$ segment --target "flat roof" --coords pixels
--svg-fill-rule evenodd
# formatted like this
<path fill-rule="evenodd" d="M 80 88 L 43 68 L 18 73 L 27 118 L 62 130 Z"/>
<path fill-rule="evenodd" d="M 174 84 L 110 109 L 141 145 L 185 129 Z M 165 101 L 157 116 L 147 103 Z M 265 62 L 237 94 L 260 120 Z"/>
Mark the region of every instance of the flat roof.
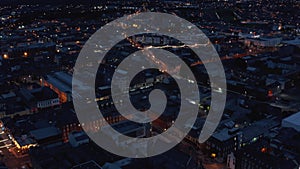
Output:
<path fill-rule="evenodd" d="M 138 130 L 142 127 L 144 127 L 140 125 L 131 121 L 124 121 L 111 125 L 114 129 L 119 130 L 117 131 L 123 134 L 130 132 L 134 130 Z"/>
<path fill-rule="evenodd" d="M 73 98 L 79 98 L 81 97 L 78 93 L 72 92 L 72 83 L 77 88 L 83 91 L 88 90 L 92 90 L 92 88 L 84 83 L 84 82 L 72 78 L 72 75 L 69 74 L 65 72 L 59 71 L 61 72 L 56 72 L 50 75 L 45 76 L 47 77 L 46 81 L 49 83 L 50 83 L 61 91 L 72 93 Z"/>
<path fill-rule="evenodd" d="M 52 126 L 52 127 L 43 128 L 30 131 L 30 135 L 32 135 L 35 139 L 39 140 L 54 136 L 59 134 L 62 132 L 57 128 Z"/>
<path fill-rule="evenodd" d="M 269 118 L 263 119 L 259 121 L 252 123 L 250 126 L 245 128 L 241 130 L 243 133 L 243 141 L 249 141 L 255 137 L 262 135 L 268 135 L 270 129 L 271 129 L 280 125 L 280 120 L 278 118 L 274 117 L 273 118 Z"/>
<path fill-rule="evenodd" d="M 284 41 L 283 42 L 287 44 L 294 45 L 300 45 L 300 38 L 296 38 L 298 39 Z"/>
<path fill-rule="evenodd" d="M 295 125 L 299 125 L 300 123 L 300 112 L 298 112 L 294 114 L 289 116 L 290 117 L 288 117 L 282 120 L 284 121 L 295 124 Z"/>
<path fill-rule="evenodd" d="M 243 141 L 248 141 L 258 136 L 268 134 L 269 130 L 270 129 L 280 125 L 280 121 L 275 118 L 270 118 L 272 119 L 265 119 L 252 123 L 251 125 L 244 128 L 240 129 L 240 133 L 241 131 L 243 136 Z M 225 128 L 213 134 L 212 137 L 213 137 L 218 140 L 223 141 L 229 140 L 231 138 L 236 136 L 236 134 L 230 134 L 227 132 L 236 128 L 231 129 Z M 299 117 L 300 119 L 300 114 Z"/>
<path fill-rule="evenodd" d="M 48 87 L 46 87 L 44 86 L 39 88 L 33 89 L 30 91 L 29 92 L 38 100 L 45 100 L 58 98 L 58 95 L 52 90 Z"/>
<path fill-rule="evenodd" d="M 226 128 L 225 128 L 221 130 L 220 131 L 213 134 L 212 136 L 216 139 L 221 141 L 225 141 L 230 139 L 231 138 L 235 136 L 236 135 L 231 135 L 227 132 L 230 131 Z"/>
<path fill-rule="evenodd" d="M 69 74 L 65 72 L 55 72 L 54 75 L 55 77 L 66 84 L 70 86 L 72 85 L 72 76 Z"/>
<path fill-rule="evenodd" d="M 58 79 L 50 75 L 45 76 L 47 77 L 46 81 L 49 83 L 50 83 L 61 91 L 66 92 L 71 92 L 72 90 L 71 86 L 68 86 L 70 85 L 64 83 Z"/>
<path fill-rule="evenodd" d="M 23 146 L 36 143 L 34 140 L 26 136 L 21 136 L 23 137 L 19 137 L 15 138 L 16 140 L 20 146 Z"/>
<path fill-rule="evenodd" d="M 10 93 L 5 93 L 0 96 L 4 99 L 7 99 L 12 97 L 16 97 L 16 94 L 13 92 L 8 92 Z"/>
<path fill-rule="evenodd" d="M 74 169 L 103 169 L 93 160 L 86 162 L 75 166 L 71 168 Z"/>

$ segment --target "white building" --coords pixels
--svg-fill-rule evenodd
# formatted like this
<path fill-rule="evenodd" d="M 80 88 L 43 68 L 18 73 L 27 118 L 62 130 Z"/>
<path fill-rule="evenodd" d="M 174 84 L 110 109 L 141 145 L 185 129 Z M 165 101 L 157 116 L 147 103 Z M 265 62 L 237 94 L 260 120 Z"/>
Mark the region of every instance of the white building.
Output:
<path fill-rule="evenodd" d="M 250 45 L 252 44 L 256 46 L 263 47 L 275 47 L 281 43 L 282 39 L 283 38 L 265 38 L 262 37 L 258 38 L 247 38 L 245 39 L 245 43 L 246 45 Z"/>
<path fill-rule="evenodd" d="M 235 157 L 233 152 L 232 151 L 229 155 L 228 153 L 227 160 L 227 168 L 230 169 L 235 169 L 236 158 Z"/>

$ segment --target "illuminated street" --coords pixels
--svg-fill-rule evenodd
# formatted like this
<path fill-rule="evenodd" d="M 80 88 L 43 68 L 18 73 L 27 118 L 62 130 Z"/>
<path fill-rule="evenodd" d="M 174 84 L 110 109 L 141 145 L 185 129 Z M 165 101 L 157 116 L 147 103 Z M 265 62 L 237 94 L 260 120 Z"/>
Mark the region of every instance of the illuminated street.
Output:
<path fill-rule="evenodd" d="M 271 0 L 220 0 L 216 1 L 180 0 L 106 0 L 102 1 L 70 0 L 0 0 L 0 168 L 9 169 L 164 169 L 300 169 L 300 16 L 300 0 L 275 1 Z"/>

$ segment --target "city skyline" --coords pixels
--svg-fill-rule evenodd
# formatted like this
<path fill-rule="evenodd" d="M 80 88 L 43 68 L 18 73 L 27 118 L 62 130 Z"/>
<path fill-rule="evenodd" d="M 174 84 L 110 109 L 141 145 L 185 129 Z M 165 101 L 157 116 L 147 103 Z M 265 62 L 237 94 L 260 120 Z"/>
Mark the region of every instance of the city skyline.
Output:
<path fill-rule="evenodd" d="M 298 169 L 300 165 L 300 87 L 300 2 L 296 0 L 282 1 L 259 0 L 189 1 L 151 1 L 50 1 L 37 1 L 0 1 L 0 161 L 0 168 L 55 169 L 103 168 L 132 169 L 138 168 L 153 169 L 159 168 L 172 169 L 256 169 Z M 147 143 L 147 151 L 151 154 L 158 146 L 169 147 L 174 142 L 178 143 L 169 150 L 151 157 L 139 152 L 146 143 L 123 141 L 121 134 L 133 138 L 152 138 L 166 133 L 174 126 L 178 126 L 176 121 L 179 117 L 184 118 L 187 131 L 183 137 L 182 131 L 173 130 L 172 134 L 159 138 L 160 145 Z M 199 137 L 207 125 L 210 114 L 222 105 L 215 107 L 213 103 L 214 94 L 219 94 L 217 98 L 226 95 L 225 107 L 219 120 L 216 114 L 213 122 L 218 128 L 212 130 L 209 139 L 199 142 Z M 147 29 L 142 26 L 152 23 L 151 19 L 132 21 L 131 18 L 150 12 L 182 18 L 193 25 L 176 24 L 163 18 L 157 19 Z M 106 142 L 100 144 L 119 147 L 120 153 L 110 152 L 91 137 L 91 133 L 100 135 Z M 205 49 L 212 49 L 216 55 L 200 57 L 193 50 L 201 46 Z M 93 103 L 101 112 L 101 117 L 92 113 L 94 109 L 75 104 L 80 102 L 89 105 Z M 125 113 L 118 111 L 129 104 L 140 113 Z M 101 61 L 97 60 L 75 63 L 82 58 L 87 60 L 102 53 L 106 52 Z M 182 112 L 181 107 L 193 107 L 197 110 L 195 118 L 190 117 L 192 112 Z M 221 85 L 222 75 L 218 69 L 217 64 L 223 68 L 227 88 Z M 83 122 L 78 116 L 78 108 L 83 110 L 88 120 Z M 208 40 L 203 39 L 200 34 L 188 34 L 195 28 L 201 30 Z M 111 23 L 114 27 L 97 37 L 95 33 L 105 29 Z M 159 90 L 164 97 L 153 99 L 153 91 Z M 130 146 L 132 155 L 126 157 L 122 151 Z M 127 30 L 143 31 L 148 33 L 129 34 Z M 140 72 L 132 75 L 132 68 L 139 68 Z M 120 134 L 113 134 L 108 128 L 112 128 Z M 185 83 L 196 87 L 181 87 Z M 163 110 L 155 112 L 152 108 L 157 107 Z M 146 156 L 148 158 L 132 158 L 136 152 L 136 157 Z M 161 57 L 156 52 L 160 50 L 164 51 Z M 90 69 L 98 62 L 97 70 Z M 119 21 L 123 17 L 129 22 Z M 168 36 L 158 32 L 169 32 Z M 139 123 L 144 117 L 145 123 Z M 93 85 L 89 84 L 91 76 Z M 105 43 L 112 46 L 101 46 Z M 146 62 L 152 67 L 148 69 Z M 188 69 L 193 75 L 187 74 Z M 175 60 L 172 55 L 177 56 Z"/>

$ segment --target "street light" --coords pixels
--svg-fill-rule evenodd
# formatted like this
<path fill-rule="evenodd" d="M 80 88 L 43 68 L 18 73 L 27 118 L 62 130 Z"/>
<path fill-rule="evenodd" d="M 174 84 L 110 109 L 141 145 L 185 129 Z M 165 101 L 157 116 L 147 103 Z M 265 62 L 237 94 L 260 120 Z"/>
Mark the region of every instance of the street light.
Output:
<path fill-rule="evenodd" d="M 27 57 L 28 55 L 28 53 L 26 52 L 24 52 L 24 57 Z"/>
<path fill-rule="evenodd" d="M 4 59 L 8 59 L 10 57 L 6 54 L 4 54 L 3 57 Z"/>

